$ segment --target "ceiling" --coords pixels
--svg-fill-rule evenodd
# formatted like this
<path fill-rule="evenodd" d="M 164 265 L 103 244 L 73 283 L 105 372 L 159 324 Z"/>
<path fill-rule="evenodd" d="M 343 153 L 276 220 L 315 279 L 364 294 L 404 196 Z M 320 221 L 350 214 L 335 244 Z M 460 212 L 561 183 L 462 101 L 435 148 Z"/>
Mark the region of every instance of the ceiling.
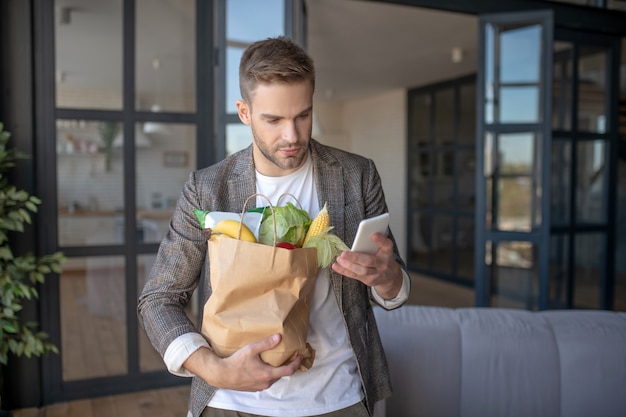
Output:
<path fill-rule="evenodd" d="M 393 5 L 361 0 L 307 0 L 308 32 L 308 50 L 315 60 L 317 71 L 316 99 L 321 100 L 342 100 L 375 94 L 392 89 L 420 86 L 476 72 L 478 19 L 473 16 L 398 5 Z M 462 62 L 452 63 L 452 48 L 461 48 Z"/>

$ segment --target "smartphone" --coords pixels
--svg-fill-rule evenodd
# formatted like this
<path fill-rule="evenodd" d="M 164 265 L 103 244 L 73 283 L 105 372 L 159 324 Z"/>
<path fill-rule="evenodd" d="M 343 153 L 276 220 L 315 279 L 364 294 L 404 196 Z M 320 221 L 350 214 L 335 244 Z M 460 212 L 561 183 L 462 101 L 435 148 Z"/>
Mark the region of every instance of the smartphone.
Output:
<path fill-rule="evenodd" d="M 389 213 L 383 213 L 383 214 L 370 218 L 362 220 L 359 225 L 351 250 L 353 251 L 371 254 L 377 253 L 378 247 L 375 242 L 371 240 L 372 234 L 377 233 L 387 234 L 387 229 L 389 225 L 390 219 Z"/>

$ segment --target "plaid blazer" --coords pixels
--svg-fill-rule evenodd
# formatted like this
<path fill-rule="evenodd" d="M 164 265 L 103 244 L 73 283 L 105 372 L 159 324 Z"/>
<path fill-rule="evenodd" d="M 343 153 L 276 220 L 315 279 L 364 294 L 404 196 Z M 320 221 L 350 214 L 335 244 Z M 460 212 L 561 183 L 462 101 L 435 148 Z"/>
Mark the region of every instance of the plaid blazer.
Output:
<path fill-rule="evenodd" d="M 171 342 L 183 333 L 199 332 L 183 311 L 200 281 L 201 270 L 209 271 L 206 240 L 192 210 L 196 208 L 208 211 L 241 212 L 246 198 L 255 193 L 255 172 L 251 146 L 211 166 L 191 173 L 183 188 L 166 234 L 159 248 L 155 262 L 139 299 L 138 312 L 145 330 L 152 344 L 163 355 Z M 381 180 L 372 160 L 321 144 L 312 139 L 310 145 L 315 179 L 320 207 L 327 201 L 334 232 L 350 246 L 355 236 L 359 221 L 387 211 Z M 366 405 L 371 415 L 374 403 L 391 395 L 391 386 L 387 365 L 374 316 L 368 288 L 358 281 L 346 278 L 331 271 L 332 286 L 347 327 L 349 338 L 357 360 L 366 400 Z M 193 378 L 189 406 L 192 416 L 199 417 L 216 390 L 199 378 Z M 202 307 L 212 292 L 207 288 L 202 293 Z M 404 268 L 396 247 L 396 258 Z M 250 208 L 256 204 L 256 199 L 251 199 Z"/>

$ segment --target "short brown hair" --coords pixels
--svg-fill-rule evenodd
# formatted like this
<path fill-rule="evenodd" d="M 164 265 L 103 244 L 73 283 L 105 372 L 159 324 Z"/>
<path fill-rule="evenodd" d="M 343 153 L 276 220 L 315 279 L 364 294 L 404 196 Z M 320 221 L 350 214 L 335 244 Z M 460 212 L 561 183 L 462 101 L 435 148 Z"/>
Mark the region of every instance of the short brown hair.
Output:
<path fill-rule="evenodd" d="M 239 73 L 240 90 L 243 100 L 250 103 L 251 94 L 259 83 L 289 83 L 305 81 L 310 81 L 314 89 L 315 83 L 315 70 L 313 60 L 302 47 L 287 37 L 282 36 L 274 38 L 270 38 L 253 43 L 245 50 L 240 62 Z"/>

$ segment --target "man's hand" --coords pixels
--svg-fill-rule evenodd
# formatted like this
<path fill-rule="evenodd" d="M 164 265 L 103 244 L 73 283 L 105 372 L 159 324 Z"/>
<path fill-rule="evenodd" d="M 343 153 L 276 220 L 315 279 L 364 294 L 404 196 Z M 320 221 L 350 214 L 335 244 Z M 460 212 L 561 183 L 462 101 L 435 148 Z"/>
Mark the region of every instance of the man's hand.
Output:
<path fill-rule="evenodd" d="M 201 348 L 195 351 L 183 364 L 185 368 L 204 380 L 210 385 L 219 388 L 243 391 L 260 391 L 268 388 L 282 377 L 294 374 L 302 362 L 301 355 L 288 364 L 278 367 L 274 367 L 263 362 L 259 355 L 263 352 L 272 349 L 280 343 L 281 335 L 277 334 L 242 347 L 228 358 L 220 358 L 209 348 Z"/>
<path fill-rule="evenodd" d="M 393 250 L 393 242 L 382 234 L 376 233 L 372 235 L 372 239 L 378 246 L 378 251 L 373 255 L 363 253 L 348 251 L 344 251 L 336 260 L 332 267 L 334 271 L 347 277 L 358 280 L 369 286 L 374 287 L 375 291 L 385 300 L 389 300 L 395 298 L 401 289 L 403 280 L 400 265 L 395 261 Z"/>

